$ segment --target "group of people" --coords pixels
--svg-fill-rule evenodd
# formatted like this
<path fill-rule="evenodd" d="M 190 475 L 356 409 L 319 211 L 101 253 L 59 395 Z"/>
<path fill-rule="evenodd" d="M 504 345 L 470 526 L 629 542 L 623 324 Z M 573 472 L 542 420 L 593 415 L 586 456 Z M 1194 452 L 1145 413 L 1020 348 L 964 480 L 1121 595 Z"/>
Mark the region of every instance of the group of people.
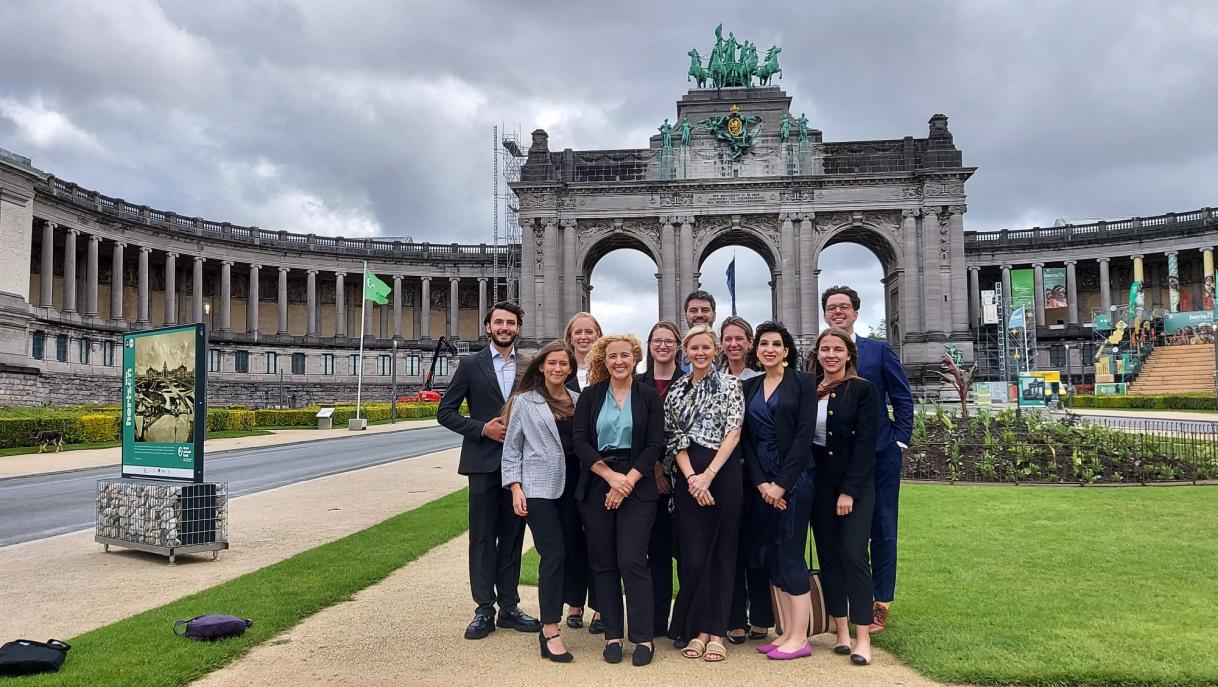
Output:
<path fill-rule="evenodd" d="M 716 662 L 727 658 L 726 645 L 768 640 L 755 649 L 775 661 L 810 656 L 809 625 L 813 610 L 807 552 L 811 526 L 825 604 L 836 631 L 835 651 L 860 666 L 871 663 L 870 635 L 885 628 L 895 589 L 897 516 L 902 454 L 912 437 L 912 395 L 899 361 L 889 344 L 853 333 L 861 302 L 854 289 L 833 286 L 820 297 L 827 327 L 802 359 L 790 332 L 778 321 L 753 327 L 741 317 L 728 317 L 715 331 L 715 299 L 701 290 L 684 299 L 685 332 L 671 321 L 656 322 L 643 343 L 630 334 L 605 334 L 593 314 L 582 312 L 572 317 L 561 339 L 548 343 L 518 369 L 515 346 L 525 314 L 514 302 L 497 302 L 484 319 L 489 346 L 459 366 L 439 407 L 438 422 L 464 436 L 459 471 L 469 478 L 469 581 L 477 609 L 464 637 L 481 640 L 498 627 L 538 634 L 539 655 L 554 662 L 572 661 L 559 627 L 582 629 L 586 607 L 593 611 L 588 631 L 604 634 L 603 660 L 618 664 L 629 639 L 636 667 L 653 661 L 656 637 L 668 637 L 685 658 Z M 525 524 L 539 555 L 539 620 L 521 611 L 517 589 Z M 680 588 L 673 602 L 673 559 Z M 782 631 L 771 636 L 777 614 Z"/>

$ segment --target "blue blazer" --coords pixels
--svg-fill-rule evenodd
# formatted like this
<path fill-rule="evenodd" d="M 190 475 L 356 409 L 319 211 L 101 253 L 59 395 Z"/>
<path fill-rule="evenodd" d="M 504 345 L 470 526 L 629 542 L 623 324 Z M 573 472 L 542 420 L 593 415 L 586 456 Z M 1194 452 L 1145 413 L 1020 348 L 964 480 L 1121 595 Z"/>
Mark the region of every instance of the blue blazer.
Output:
<path fill-rule="evenodd" d="M 914 405 L 910 386 L 899 359 L 891 346 L 883 340 L 858 336 L 856 340 L 859 374 L 873 385 L 882 406 L 886 410 L 890 404 L 894 414 L 890 421 L 887 411 L 880 414 L 880 427 L 876 442 L 876 452 L 882 452 L 898 441 L 909 447 L 912 438 Z"/>

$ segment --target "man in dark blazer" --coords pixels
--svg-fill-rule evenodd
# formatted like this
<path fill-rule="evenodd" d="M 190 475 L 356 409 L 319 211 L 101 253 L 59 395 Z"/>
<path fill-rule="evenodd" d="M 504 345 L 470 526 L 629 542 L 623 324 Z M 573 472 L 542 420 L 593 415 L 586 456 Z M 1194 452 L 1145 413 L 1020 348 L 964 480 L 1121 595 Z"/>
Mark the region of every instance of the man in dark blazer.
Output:
<path fill-rule="evenodd" d="M 825 321 L 831 326 L 843 329 L 852 335 L 858 350 L 858 374 L 873 385 L 885 409 L 891 404 L 892 420 L 886 412 L 880 414 L 880 425 L 876 443 L 875 478 L 876 502 L 872 525 L 870 553 L 875 603 L 873 613 L 872 633 L 883 630 L 888 620 L 889 608 L 894 598 L 896 575 L 898 506 L 903 453 L 910 444 L 913 428 L 913 400 L 910 386 L 899 359 L 890 345 L 884 340 L 857 336 L 853 330 L 862 303 L 856 291 L 848 287 L 834 286 L 824 291 L 821 301 Z"/>
<path fill-rule="evenodd" d="M 498 626 L 525 632 L 540 632 L 541 623 L 518 609 L 518 589 L 525 521 L 514 514 L 510 493 L 501 485 L 501 456 L 506 427 L 499 415 L 505 401 L 515 387 L 517 375 L 515 344 L 523 319 L 523 311 L 515 303 L 504 301 L 495 304 L 485 317 L 484 323 L 490 345 L 458 366 L 438 408 L 437 417 L 439 424 L 464 436 L 459 463 L 459 473 L 469 478 L 469 566 L 471 593 L 477 605 L 475 616 L 465 631 L 465 639 L 483 639 Z M 469 418 L 460 415 L 460 406 L 468 401 Z M 496 601 L 499 607 L 498 620 L 494 618 Z"/>

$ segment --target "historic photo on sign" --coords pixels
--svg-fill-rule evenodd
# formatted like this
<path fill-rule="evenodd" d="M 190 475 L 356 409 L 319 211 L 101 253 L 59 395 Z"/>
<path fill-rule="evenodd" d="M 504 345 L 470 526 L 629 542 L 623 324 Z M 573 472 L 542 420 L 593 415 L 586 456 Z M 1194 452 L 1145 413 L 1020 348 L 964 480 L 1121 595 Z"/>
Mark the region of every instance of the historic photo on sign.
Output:
<path fill-rule="evenodd" d="M 164 442 L 185 443 L 194 441 L 195 357 L 195 333 L 193 329 L 135 339 L 135 442 Z"/>

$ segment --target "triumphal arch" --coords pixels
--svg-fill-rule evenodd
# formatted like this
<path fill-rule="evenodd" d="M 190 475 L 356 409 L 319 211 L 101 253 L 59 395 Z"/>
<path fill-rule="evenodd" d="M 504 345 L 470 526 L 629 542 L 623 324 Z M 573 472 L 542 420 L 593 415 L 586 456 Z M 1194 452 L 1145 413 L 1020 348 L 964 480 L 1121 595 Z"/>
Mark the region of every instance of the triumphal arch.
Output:
<path fill-rule="evenodd" d="M 700 265 L 714 250 L 729 245 L 747 246 L 761 255 L 770 269 L 775 313 L 805 344 L 820 330 L 820 258 L 825 248 L 844 241 L 864 245 L 878 257 L 884 276 L 887 335 L 915 379 L 937 368 L 946 344 L 953 343 L 972 359 L 964 228 L 965 183 L 976 168 L 965 167 L 943 114 L 931 116 L 926 137 L 828 142 L 774 82 L 781 74 L 778 46 L 763 49 L 718 30 L 706 62 L 698 50 L 690 50 L 689 80 L 694 86 L 676 104 L 675 117 L 663 121 L 645 149 L 553 150 L 545 130 L 535 130 L 519 182 L 511 185 L 518 197 L 522 237 L 520 300 L 532 316 L 526 319 L 525 336 L 536 340 L 558 337 L 568 316 L 588 307 L 592 270 L 601 256 L 620 248 L 635 248 L 655 260 L 660 318 L 678 321 L 683 295 L 701 285 Z"/>

